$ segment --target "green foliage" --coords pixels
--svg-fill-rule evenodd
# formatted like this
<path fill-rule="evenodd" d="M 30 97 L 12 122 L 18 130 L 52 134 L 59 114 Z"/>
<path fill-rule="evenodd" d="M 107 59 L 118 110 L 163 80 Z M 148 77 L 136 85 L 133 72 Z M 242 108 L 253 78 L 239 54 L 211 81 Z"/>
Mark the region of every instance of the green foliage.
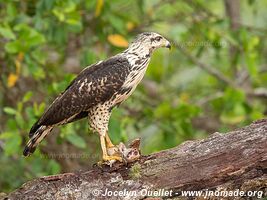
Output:
<path fill-rule="evenodd" d="M 180 1 L 116 0 L 112 1 L 92 0 L 50 0 L 6 1 L 0 0 L 0 73 L 0 102 L 1 106 L 0 137 L 0 191 L 9 191 L 19 186 L 27 180 L 40 176 L 73 170 L 71 163 L 78 163 L 81 169 L 97 161 L 100 150 L 98 136 L 89 132 L 86 119 L 54 130 L 49 140 L 42 143 L 34 155 L 28 158 L 22 158 L 22 150 L 28 138 L 28 131 L 57 95 L 65 89 L 78 72 L 88 65 L 120 52 L 137 33 L 145 31 L 157 31 L 174 43 L 170 52 L 165 49 L 158 50 L 154 53 L 144 81 L 127 101 L 119 108 L 114 109 L 109 126 L 110 136 L 115 143 L 126 142 L 136 137 L 142 137 L 142 153 L 150 153 L 175 146 L 186 140 L 202 138 L 215 131 L 225 131 L 248 124 L 255 120 L 266 117 L 267 110 L 266 101 L 267 92 L 266 53 L 266 1 L 241 1 L 241 17 L 238 27 L 234 31 L 230 25 L 231 20 L 225 13 L 223 1 Z M 76 154 L 76 159 L 64 162 L 55 155 Z M 209 73 L 205 66 L 217 71 L 219 75 L 228 78 L 230 83 Z M 78 156 L 82 154 L 89 155 L 84 160 Z M 134 173 L 139 169 L 132 168 Z"/>
<path fill-rule="evenodd" d="M 79 148 L 83 148 L 82 149 L 86 148 L 86 144 L 83 138 L 76 134 L 75 131 L 74 126 L 73 124 L 69 124 L 64 127 L 62 127 L 61 132 L 61 137 L 66 139 L 68 141 L 75 146 Z"/>

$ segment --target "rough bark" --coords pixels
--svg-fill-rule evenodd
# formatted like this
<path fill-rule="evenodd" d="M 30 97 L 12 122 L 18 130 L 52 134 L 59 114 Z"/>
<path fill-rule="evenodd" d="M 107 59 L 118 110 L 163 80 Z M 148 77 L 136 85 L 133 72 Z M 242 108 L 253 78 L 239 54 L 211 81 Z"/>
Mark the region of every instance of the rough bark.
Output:
<path fill-rule="evenodd" d="M 152 199 L 142 193 L 143 189 L 154 191 L 161 189 L 173 191 L 171 197 L 152 198 L 154 199 L 169 198 L 180 198 L 181 191 L 190 190 L 214 190 L 212 191 L 224 190 L 233 191 L 237 189 L 245 191 L 263 191 L 262 197 L 267 195 L 267 118 L 256 122 L 246 127 L 227 133 L 215 133 L 206 139 L 194 141 L 188 141 L 174 148 L 163 151 L 142 157 L 140 160 L 127 166 L 100 167 L 94 166 L 91 170 L 82 172 L 62 174 L 58 175 L 39 178 L 28 182 L 24 184 L 17 190 L 9 194 L 8 199 L 114 199 Z M 102 196 L 105 190 L 112 191 L 131 191 L 136 192 L 136 196 L 132 196 L 128 195 L 120 197 L 110 196 Z M 97 191 L 102 191 L 102 194 L 96 195 Z M 257 199 L 256 195 L 250 199 Z M 216 199 L 215 196 L 208 199 Z M 243 199 L 248 199 L 248 197 L 243 197 Z M 219 196 L 217 199 L 223 199 Z"/>

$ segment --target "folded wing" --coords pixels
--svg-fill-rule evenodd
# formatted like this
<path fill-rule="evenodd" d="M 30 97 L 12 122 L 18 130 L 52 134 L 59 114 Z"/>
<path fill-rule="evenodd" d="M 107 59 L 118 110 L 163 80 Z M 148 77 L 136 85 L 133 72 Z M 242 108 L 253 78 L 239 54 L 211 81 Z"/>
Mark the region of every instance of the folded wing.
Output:
<path fill-rule="evenodd" d="M 120 57 L 116 56 L 118 57 L 113 57 L 107 60 L 88 67 L 86 68 L 76 77 L 62 94 L 58 96 L 32 128 L 30 132 L 30 138 L 38 128 L 43 125 L 50 126 L 58 124 L 62 124 L 67 123 L 71 121 L 76 117 L 85 117 L 88 110 L 99 103 L 103 103 L 108 100 L 118 91 L 119 91 L 126 79 L 130 71 L 130 66 L 128 62 L 125 58 Z"/>

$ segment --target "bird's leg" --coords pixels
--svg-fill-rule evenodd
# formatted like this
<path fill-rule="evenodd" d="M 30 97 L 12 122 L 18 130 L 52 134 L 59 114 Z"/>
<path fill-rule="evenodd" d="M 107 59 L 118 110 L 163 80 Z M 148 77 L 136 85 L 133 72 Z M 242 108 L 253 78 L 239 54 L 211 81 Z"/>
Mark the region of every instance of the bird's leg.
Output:
<path fill-rule="evenodd" d="M 103 157 L 102 157 L 104 161 L 119 160 L 117 161 L 123 162 L 123 160 L 121 156 L 115 155 L 108 155 L 106 145 L 105 136 L 101 135 L 100 136 L 100 141 L 103 154 Z"/>
<path fill-rule="evenodd" d="M 113 148 L 115 146 L 112 142 L 107 132 L 105 135 L 106 147 L 109 148 Z"/>
<path fill-rule="evenodd" d="M 126 149 L 126 147 L 122 142 L 118 145 L 114 145 L 111 141 L 110 136 L 109 138 L 108 131 L 105 135 L 105 138 L 107 150 L 107 154 L 110 156 L 118 156 L 123 158 L 125 157 L 123 151 L 123 149 Z M 126 161 L 125 158 L 124 161 Z"/>

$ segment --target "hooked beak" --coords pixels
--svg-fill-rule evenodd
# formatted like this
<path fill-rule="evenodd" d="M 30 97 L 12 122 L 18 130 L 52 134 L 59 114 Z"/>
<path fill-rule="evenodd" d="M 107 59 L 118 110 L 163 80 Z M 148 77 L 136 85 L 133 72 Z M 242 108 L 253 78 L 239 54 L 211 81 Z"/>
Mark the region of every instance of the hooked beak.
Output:
<path fill-rule="evenodd" d="M 171 44 L 167 39 L 166 42 L 165 47 L 169 49 L 171 49 Z"/>

